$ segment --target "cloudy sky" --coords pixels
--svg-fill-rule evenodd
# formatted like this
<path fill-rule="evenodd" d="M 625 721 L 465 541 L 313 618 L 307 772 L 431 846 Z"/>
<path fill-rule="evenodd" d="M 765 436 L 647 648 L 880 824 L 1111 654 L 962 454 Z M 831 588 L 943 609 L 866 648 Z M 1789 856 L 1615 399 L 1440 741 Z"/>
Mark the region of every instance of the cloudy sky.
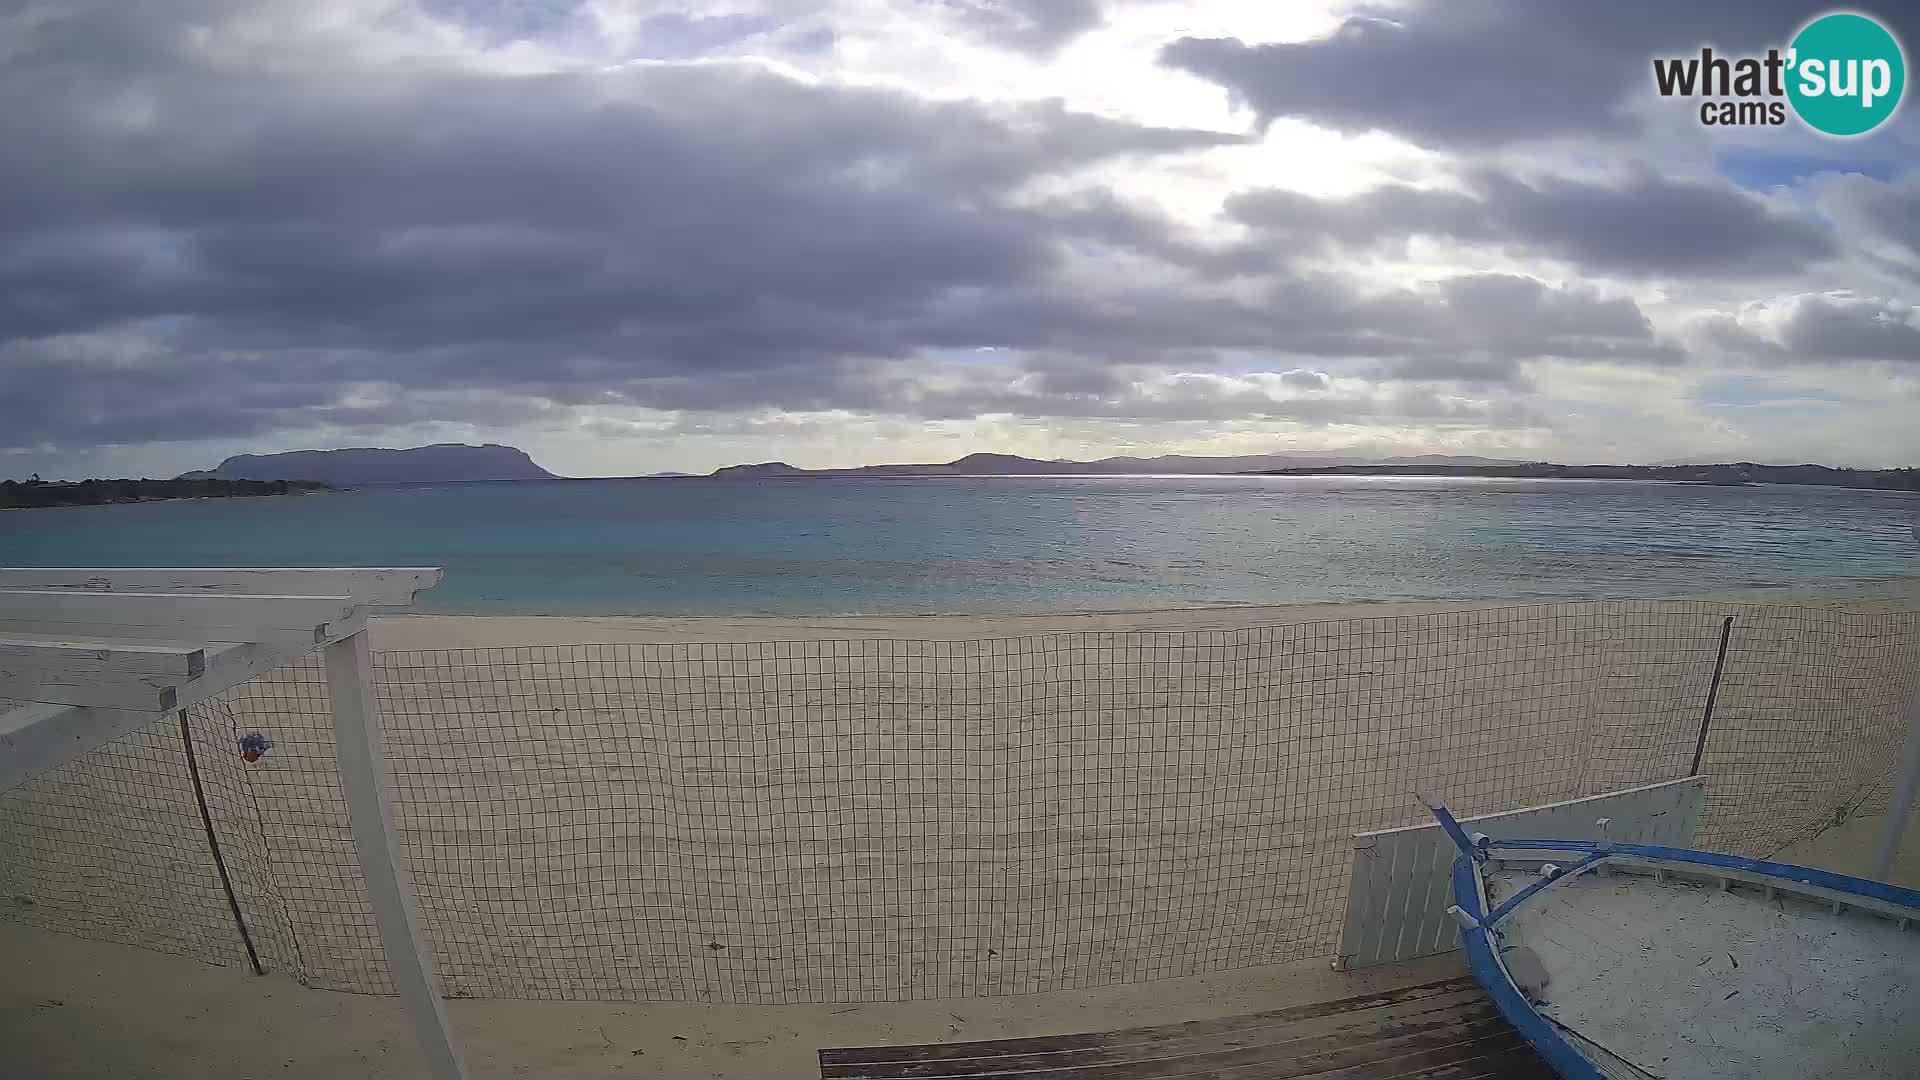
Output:
<path fill-rule="evenodd" d="M 617 475 L 779 458 L 809 466 L 945 459 L 978 449 L 1053 456 L 1368 448 L 1586 460 L 1750 459 L 1920 464 L 1920 108 L 1860 140 L 1830 141 L 1801 128 L 1703 129 L 1693 106 L 1653 96 L 1651 56 L 1778 46 L 1824 4 L 1479 1 L 1380 6 L 1130 0 L 245 0 L 0 0 L 0 475 L 169 475 L 237 452 L 449 441 L 510 441 L 566 475 Z"/>

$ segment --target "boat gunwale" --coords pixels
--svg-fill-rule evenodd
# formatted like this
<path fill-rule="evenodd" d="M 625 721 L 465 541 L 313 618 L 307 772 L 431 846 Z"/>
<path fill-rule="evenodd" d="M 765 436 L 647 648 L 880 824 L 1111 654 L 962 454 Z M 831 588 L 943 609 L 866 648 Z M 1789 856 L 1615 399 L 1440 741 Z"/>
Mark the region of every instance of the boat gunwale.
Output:
<path fill-rule="evenodd" d="M 1545 890 L 1591 872 L 1614 868 L 1652 870 L 1656 876 L 1673 869 L 1676 879 L 1719 880 L 1724 888 L 1736 882 L 1791 894 L 1896 920 L 1904 931 L 1910 920 L 1920 920 L 1920 892 L 1826 870 L 1688 849 L 1601 841 L 1491 840 L 1476 835 L 1474 844 L 1457 857 L 1453 872 L 1455 903 L 1465 917 L 1460 934 L 1470 970 L 1508 1023 L 1567 1080 L 1607 1080 L 1607 1076 L 1521 993 L 1501 957 L 1497 937 L 1499 923 L 1526 902 Z M 1577 864 L 1541 877 L 1489 913 L 1482 870 L 1486 861 L 1510 862 L 1546 861 L 1553 852 L 1579 856 Z"/>
<path fill-rule="evenodd" d="M 1744 874 L 1779 880 L 1776 888 L 1789 889 L 1794 885 L 1808 885 L 1820 890 L 1878 901 L 1876 905 L 1854 905 L 1864 910 L 1881 910 L 1881 905 L 1903 909 L 1913 918 L 1920 919 L 1920 892 L 1891 884 L 1810 867 L 1681 848 L 1600 841 L 1574 841 L 1515 839 L 1486 841 L 1475 849 L 1487 858 L 1517 860 L 1496 854 L 1501 851 L 1562 851 L 1595 857 L 1544 882 L 1549 885 L 1565 880 L 1576 872 L 1605 867 L 1622 856 L 1655 862 L 1682 863 L 1710 869 L 1695 876 L 1741 881 Z"/>

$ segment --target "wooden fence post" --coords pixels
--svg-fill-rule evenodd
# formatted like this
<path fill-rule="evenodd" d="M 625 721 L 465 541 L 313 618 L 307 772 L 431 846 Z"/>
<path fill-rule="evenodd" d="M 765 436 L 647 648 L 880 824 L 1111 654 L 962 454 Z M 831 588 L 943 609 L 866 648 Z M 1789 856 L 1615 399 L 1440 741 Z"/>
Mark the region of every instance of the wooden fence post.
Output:
<path fill-rule="evenodd" d="M 326 646 L 324 660 L 335 731 L 337 761 L 351 816 L 352 832 L 393 980 L 411 1018 L 433 1080 L 465 1080 L 466 1074 L 453 1040 L 428 946 L 421 936 L 409 876 L 396 843 L 386 774 L 382 722 L 371 682 L 371 665 L 365 630 Z"/>

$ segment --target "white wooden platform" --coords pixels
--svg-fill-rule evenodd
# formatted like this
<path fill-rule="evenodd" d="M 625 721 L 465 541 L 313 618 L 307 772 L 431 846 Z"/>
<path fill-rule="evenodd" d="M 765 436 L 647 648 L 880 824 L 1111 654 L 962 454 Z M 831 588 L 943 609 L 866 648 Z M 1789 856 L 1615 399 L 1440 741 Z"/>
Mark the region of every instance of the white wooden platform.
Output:
<path fill-rule="evenodd" d="M 0 789 L 10 787 L 178 709 L 208 698 L 296 658 L 363 631 L 369 608 L 410 605 L 416 593 L 439 582 L 438 569 L 166 569 L 4 568 L 0 570 Z"/>
<path fill-rule="evenodd" d="M 394 982 L 411 1015 L 433 1080 L 463 1080 L 464 1072 L 449 1030 L 438 984 L 420 933 L 409 877 L 393 832 L 381 720 L 369 677 L 370 663 L 364 630 L 369 609 L 406 605 L 441 578 L 439 568 L 186 569 L 0 568 L 0 790 L 15 786 L 78 756 L 306 654 L 323 649 L 342 787 L 347 797 L 354 840 Z"/>

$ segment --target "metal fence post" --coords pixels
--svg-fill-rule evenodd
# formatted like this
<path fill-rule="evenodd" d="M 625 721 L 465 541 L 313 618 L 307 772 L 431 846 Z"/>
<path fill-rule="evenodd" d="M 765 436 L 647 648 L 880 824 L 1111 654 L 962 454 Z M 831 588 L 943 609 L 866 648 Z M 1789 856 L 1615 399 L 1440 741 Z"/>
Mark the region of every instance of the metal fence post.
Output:
<path fill-rule="evenodd" d="M 244 946 L 250 965 L 256 976 L 265 974 L 233 886 L 219 842 L 205 793 L 191 732 L 188 710 L 180 709 L 177 718 L 192 787 L 213 862 L 241 941 Z"/>
<path fill-rule="evenodd" d="M 1687 777 L 1699 776 L 1715 706 L 1722 679 L 1734 616 L 1724 616 L 1716 659 L 1700 723 L 1696 746 Z"/>

